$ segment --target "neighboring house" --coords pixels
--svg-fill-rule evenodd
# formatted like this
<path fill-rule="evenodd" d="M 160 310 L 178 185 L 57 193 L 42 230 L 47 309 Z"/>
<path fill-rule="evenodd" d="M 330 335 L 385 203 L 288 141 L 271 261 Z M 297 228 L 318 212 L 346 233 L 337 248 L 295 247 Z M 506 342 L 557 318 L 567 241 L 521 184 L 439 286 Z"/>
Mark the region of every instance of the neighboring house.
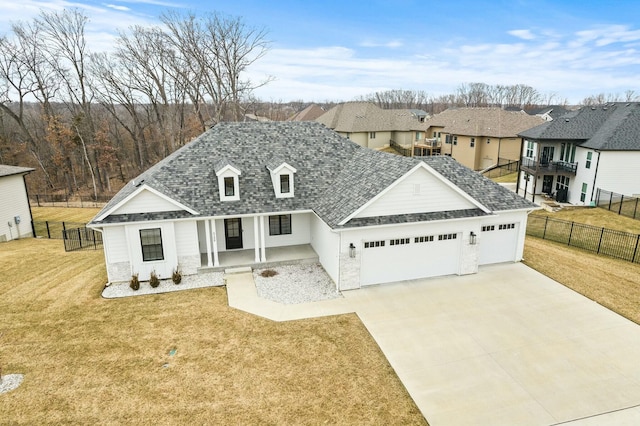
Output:
<path fill-rule="evenodd" d="M 552 121 L 572 111 L 562 106 L 558 105 L 552 105 L 550 106 L 526 110 L 527 114 L 538 116 L 542 118 L 546 121 Z"/>
<path fill-rule="evenodd" d="M 315 120 L 326 112 L 325 109 L 315 104 L 311 104 L 305 108 L 288 119 L 288 121 L 313 121 Z"/>
<path fill-rule="evenodd" d="M 376 149 L 383 149 L 395 143 L 401 147 L 411 150 L 414 143 L 425 143 L 427 127 L 424 122 L 427 114 L 420 110 L 398 109 L 385 110 L 372 103 L 364 102 L 348 102 L 334 107 L 315 120 L 361 146 Z"/>
<path fill-rule="evenodd" d="M 0 242 L 3 242 L 15 239 L 33 236 L 32 218 L 25 178 L 26 175 L 35 169 L 29 168 L 5 165 L 0 165 Z"/>
<path fill-rule="evenodd" d="M 517 112 L 507 111 L 501 108 L 450 108 L 430 118 L 426 123 L 429 127 L 428 136 L 443 144 L 441 154 L 452 157 L 462 164 L 474 170 L 484 170 L 507 161 L 518 161 L 520 156 L 521 139 L 517 133 L 545 122 L 542 118 L 529 115 L 521 111 Z"/>
<path fill-rule="evenodd" d="M 528 196 L 550 194 L 560 201 L 578 205 L 587 205 L 594 201 L 597 188 L 627 195 L 640 195 L 640 179 L 638 179 L 640 166 L 640 103 L 626 103 L 622 102 L 598 106 L 587 106 L 556 119 L 520 133 L 523 138 L 522 156 L 517 188 Z"/>
<path fill-rule="evenodd" d="M 274 122 L 269 123 L 220 123 L 169 156 L 126 185 L 98 214 L 89 225 L 102 233 L 109 282 L 126 281 L 136 272 L 142 280 L 148 280 L 151 270 L 166 278 L 178 267 L 187 275 L 219 267 L 222 256 L 238 252 L 237 265 L 257 266 L 269 262 L 271 250 L 284 246 L 301 246 L 316 253 L 320 262 L 340 291 L 368 285 L 442 275 L 475 273 L 482 264 L 520 261 L 522 257 L 527 215 L 536 205 L 444 156 L 420 159 L 400 156 L 363 148 L 316 122 Z"/>

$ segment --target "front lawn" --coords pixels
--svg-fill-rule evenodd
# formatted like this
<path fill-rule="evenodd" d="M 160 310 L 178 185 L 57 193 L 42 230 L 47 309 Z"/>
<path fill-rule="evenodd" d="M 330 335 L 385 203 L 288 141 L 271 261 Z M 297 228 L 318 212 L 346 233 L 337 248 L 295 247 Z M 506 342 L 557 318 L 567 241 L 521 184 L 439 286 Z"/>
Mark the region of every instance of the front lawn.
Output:
<path fill-rule="evenodd" d="M 18 389 L 0 395 L 0 423 L 21 424 L 378 424 L 427 424 L 371 336 L 355 314 L 300 321 L 277 323 L 227 307 L 226 289 L 221 287 L 111 300 L 102 299 L 100 295 L 106 276 L 102 250 L 65 253 L 60 240 L 24 239 L 0 244 L 0 364 L 3 374 L 24 374 L 24 381 Z"/>

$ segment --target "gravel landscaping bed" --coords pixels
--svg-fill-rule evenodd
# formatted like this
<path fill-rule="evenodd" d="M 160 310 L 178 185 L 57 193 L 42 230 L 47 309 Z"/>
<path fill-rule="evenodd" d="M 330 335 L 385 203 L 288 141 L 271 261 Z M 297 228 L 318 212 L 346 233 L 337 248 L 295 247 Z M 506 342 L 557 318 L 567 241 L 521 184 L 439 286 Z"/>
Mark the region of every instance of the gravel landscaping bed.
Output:
<path fill-rule="evenodd" d="M 296 304 L 337 298 L 343 296 L 335 289 L 335 284 L 319 263 L 311 264 L 284 265 L 271 268 L 254 270 L 253 274 L 258 296 L 262 298 L 285 304 Z M 276 271 L 276 275 L 269 277 L 264 277 L 260 274 L 267 270 Z"/>
<path fill-rule="evenodd" d="M 128 282 L 120 282 L 111 284 L 103 290 L 102 295 L 105 298 L 116 298 L 143 295 L 163 293 L 177 291 L 214 286 L 220 286 L 224 284 L 222 272 L 211 272 L 211 273 L 183 276 L 180 284 L 174 284 L 171 279 L 161 279 L 158 287 L 152 288 L 148 282 L 140 282 L 140 288 L 136 291 L 131 289 Z"/>
<path fill-rule="evenodd" d="M 0 394 L 2 394 L 13 390 L 20 386 L 23 380 L 24 376 L 21 374 L 10 374 L 6 375 L 3 375 L 0 381 Z"/>

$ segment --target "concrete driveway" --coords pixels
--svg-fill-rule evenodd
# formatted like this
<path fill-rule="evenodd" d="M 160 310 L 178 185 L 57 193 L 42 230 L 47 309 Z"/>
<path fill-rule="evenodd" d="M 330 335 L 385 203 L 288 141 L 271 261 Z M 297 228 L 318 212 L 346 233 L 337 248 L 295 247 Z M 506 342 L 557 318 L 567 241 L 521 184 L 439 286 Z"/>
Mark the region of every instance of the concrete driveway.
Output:
<path fill-rule="evenodd" d="M 251 293 L 252 277 L 227 279 L 230 305 L 278 320 L 285 320 L 355 311 L 373 336 L 430 425 L 547 425 L 565 423 L 575 425 L 640 425 L 640 327 L 522 264 L 502 264 L 482 268 L 478 274 L 390 284 L 346 292 L 343 299 L 288 306 L 263 302 Z"/>

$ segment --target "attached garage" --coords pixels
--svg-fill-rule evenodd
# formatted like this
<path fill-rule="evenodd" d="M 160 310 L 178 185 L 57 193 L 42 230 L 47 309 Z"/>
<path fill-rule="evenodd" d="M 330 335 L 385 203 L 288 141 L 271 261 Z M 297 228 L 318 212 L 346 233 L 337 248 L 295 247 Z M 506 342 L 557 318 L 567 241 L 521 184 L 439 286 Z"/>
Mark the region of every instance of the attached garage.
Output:
<path fill-rule="evenodd" d="M 482 265 L 506 262 L 512 262 L 516 261 L 516 254 L 518 245 L 519 229 L 519 222 L 512 222 L 510 223 L 505 223 L 486 225 L 482 226 L 479 242 L 479 264 Z"/>
<path fill-rule="evenodd" d="M 451 233 L 432 235 L 424 235 L 363 242 L 360 272 L 360 282 L 362 286 L 429 277 L 457 274 L 459 270 L 462 238 L 460 233 Z"/>

